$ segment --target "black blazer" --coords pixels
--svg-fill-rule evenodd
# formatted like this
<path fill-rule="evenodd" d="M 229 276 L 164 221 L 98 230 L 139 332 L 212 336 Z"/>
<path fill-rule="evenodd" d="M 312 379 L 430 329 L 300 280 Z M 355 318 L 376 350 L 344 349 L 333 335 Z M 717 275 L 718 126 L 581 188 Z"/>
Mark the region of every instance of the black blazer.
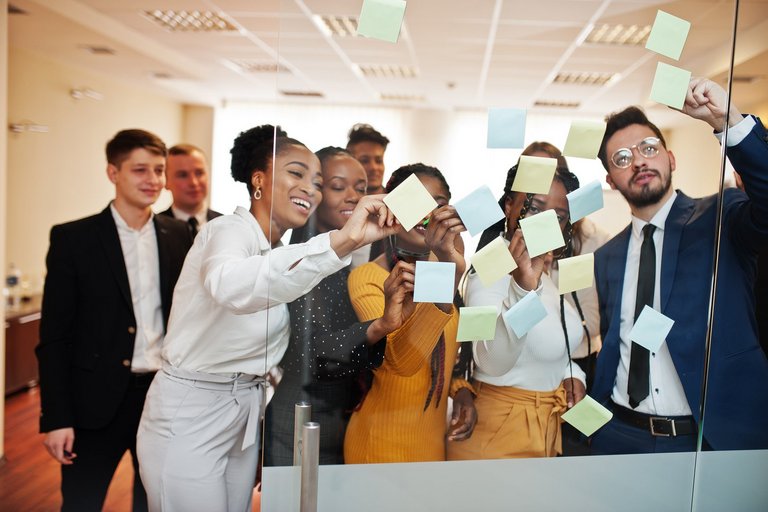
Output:
<path fill-rule="evenodd" d="M 118 233 L 111 211 L 108 207 L 97 215 L 53 227 L 51 231 L 43 299 L 39 344 L 36 349 L 39 366 L 41 401 L 40 430 L 44 432 L 65 427 L 100 428 L 106 425 L 115 415 L 129 384 L 136 326 L 128 278 Z M 168 321 L 173 290 L 192 240 L 187 224 L 155 214 L 154 221 L 158 244 L 161 296 L 164 324 Z"/>
<path fill-rule="evenodd" d="M 208 208 L 206 216 L 208 221 L 213 219 L 222 215 L 222 214 L 213 210 L 209 209 Z M 175 218 L 171 207 L 158 213 L 161 215 L 169 216 L 170 217 Z"/>

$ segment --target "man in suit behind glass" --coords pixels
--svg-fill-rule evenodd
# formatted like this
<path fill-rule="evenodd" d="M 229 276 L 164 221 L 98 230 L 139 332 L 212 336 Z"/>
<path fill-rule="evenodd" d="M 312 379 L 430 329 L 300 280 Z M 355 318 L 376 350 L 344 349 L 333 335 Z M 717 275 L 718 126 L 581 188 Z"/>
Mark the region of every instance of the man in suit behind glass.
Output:
<path fill-rule="evenodd" d="M 677 164 L 659 129 L 635 106 L 609 117 L 599 156 L 608 173 L 607 182 L 621 193 L 631 206 L 632 223 L 595 253 L 595 273 L 599 299 L 603 345 L 598 358 L 594 386 L 590 394 L 613 410 L 613 419 L 592 437 L 592 453 L 630 453 L 695 451 L 698 431 L 703 426 L 704 445 L 718 450 L 768 448 L 768 362 L 757 341 L 753 288 L 757 253 L 768 244 L 768 136 L 759 119 L 743 115 L 731 104 L 727 141 L 722 141 L 733 167 L 741 174 L 747 193 L 727 188 L 721 199 L 715 195 L 695 200 L 671 188 L 671 175 Z M 721 138 L 727 111 L 726 92 L 708 79 L 692 79 L 682 112 L 709 124 Z M 650 351 L 633 343 L 628 337 L 638 312 L 646 304 L 676 322 L 658 350 Z M 702 422 L 701 407 L 717 215 L 720 199 L 723 211 L 715 301 L 704 413 L 707 421 Z"/>
<path fill-rule="evenodd" d="M 126 450 L 131 450 L 134 469 L 133 510 L 147 510 L 146 496 L 139 475 L 135 447 L 136 432 L 147 390 L 155 373 L 160 367 L 160 352 L 171 304 L 172 292 L 191 242 L 191 233 L 183 222 L 151 213 L 151 207 L 163 189 L 166 146 L 156 135 L 140 130 L 126 130 L 118 133 L 106 146 L 107 176 L 115 186 L 115 198 L 100 214 L 52 227 L 42 308 L 40 342 L 36 350 L 39 363 L 41 402 L 40 431 L 46 434 L 44 444 L 53 458 L 62 464 L 62 510 L 84 511 L 101 510 L 114 471 Z"/>
<path fill-rule="evenodd" d="M 222 214 L 207 208 L 208 184 L 209 175 L 205 155 L 201 149 L 190 144 L 179 144 L 169 148 L 166 169 L 166 183 L 165 188 L 170 191 L 173 197 L 173 203 L 171 207 L 160 213 L 189 223 L 194 235 L 208 221 Z"/>

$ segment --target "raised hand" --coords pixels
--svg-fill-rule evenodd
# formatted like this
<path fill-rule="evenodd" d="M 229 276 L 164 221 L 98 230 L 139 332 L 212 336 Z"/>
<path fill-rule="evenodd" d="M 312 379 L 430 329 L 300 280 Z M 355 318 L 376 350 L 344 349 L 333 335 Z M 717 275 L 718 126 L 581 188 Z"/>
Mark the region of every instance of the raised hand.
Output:
<path fill-rule="evenodd" d="M 362 198 L 358 203 L 349 219 L 341 230 L 331 233 L 331 245 L 339 257 L 343 257 L 356 249 L 395 233 L 399 225 L 393 214 L 383 202 L 384 195 L 370 195 Z"/>
<path fill-rule="evenodd" d="M 682 112 L 696 119 L 705 121 L 717 132 L 723 131 L 726 117 L 727 93 L 720 85 L 706 78 L 694 77 L 690 82 Z M 731 103 L 729 119 L 729 125 L 733 126 L 742 120 L 742 115 L 735 106 Z"/>
<path fill-rule="evenodd" d="M 529 254 L 522 234 L 522 230 L 517 229 L 512 236 L 509 246 L 509 252 L 512 255 L 518 266 L 512 273 L 513 278 L 520 287 L 526 290 L 533 290 L 537 288 L 539 284 L 540 278 L 545 268 L 546 258 L 545 254 L 531 258 Z"/>
<path fill-rule="evenodd" d="M 426 245 L 437 257 L 439 261 L 456 263 L 456 275 L 461 276 L 465 269 L 466 265 L 463 253 L 463 244 L 460 237 L 460 232 L 467 231 L 454 207 L 447 205 L 436 209 L 430 217 L 425 236 Z"/>

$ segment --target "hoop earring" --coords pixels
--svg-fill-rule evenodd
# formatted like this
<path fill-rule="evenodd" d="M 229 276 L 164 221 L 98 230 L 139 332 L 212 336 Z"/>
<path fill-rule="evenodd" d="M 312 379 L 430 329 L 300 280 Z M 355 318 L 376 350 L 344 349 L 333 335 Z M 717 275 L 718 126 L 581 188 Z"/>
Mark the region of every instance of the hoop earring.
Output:
<path fill-rule="evenodd" d="M 253 198 L 258 201 L 259 200 L 262 198 L 262 192 L 260 188 L 261 187 L 256 187 L 253 193 Z"/>

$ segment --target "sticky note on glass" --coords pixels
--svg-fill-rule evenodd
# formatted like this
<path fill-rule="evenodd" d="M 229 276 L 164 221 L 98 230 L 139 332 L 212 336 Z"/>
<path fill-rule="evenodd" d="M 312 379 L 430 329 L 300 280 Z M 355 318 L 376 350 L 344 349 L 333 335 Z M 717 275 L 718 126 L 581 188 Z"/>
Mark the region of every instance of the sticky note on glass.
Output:
<path fill-rule="evenodd" d="M 548 194 L 550 189 L 553 177 L 556 170 L 557 160 L 553 158 L 528 156 L 524 155 L 520 157 L 520 160 L 514 181 L 512 186 L 512 190 L 528 193 L 541 194 Z"/>
<path fill-rule="evenodd" d="M 646 305 L 635 322 L 629 334 L 630 340 L 644 347 L 652 352 L 657 352 L 669 333 L 675 321 Z"/>
<path fill-rule="evenodd" d="M 691 76 L 691 72 L 659 61 L 657 68 L 652 87 L 650 98 L 655 101 L 672 107 L 679 110 L 683 107 Z"/>
<path fill-rule="evenodd" d="M 682 51 L 692 23 L 672 15 L 658 9 L 656 18 L 645 47 L 650 50 L 678 61 Z"/>
<path fill-rule="evenodd" d="M 504 214 L 497 202 L 488 186 L 484 185 L 472 192 L 454 205 L 463 223 L 471 235 L 474 236 L 503 218 Z"/>
<path fill-rule="evenodd" d="M 412 174 L 391 192 L 385 196 L 383 201 L 396 217 L 407 232 L 420 222 L 438 206 L 437 203 L 415 174 Z"/>
<path fill-rule="evenodd" d="M 563 152 L 564 156 L 592 159 L 596 159 L 606 128 L 606 123 L 601 121 L 576 120 L 571 123 L 569 132 Z"/>
<path fill-rule="evenodd" d="M 570 218 L 571 224 L 594 212 L 604 207 L 602 184 L 597 180 L 595 180 L 566 195 L 569 206 Z"/>
<path fill-rule="evenodd" d="M 520 220 L 519 223 L 527 248 L 529 254 L 532 258 L 550 251 L 564 246 L 565 242 L 563 238 L 561 229 L 555 211 L 550 209 L 532 216 Z"/>
<path fill-rule="evenodd" d="M 526 110 L 522 109 L 502 108 L 491 108 L 488 112 L 488 124 L 487 147 L 492 149 L 499 148 L 524 148 L 524 142 L 526 119 Z"/>
<path fill-rule="evenodd" d="M 479 306 L 477 307 L 461 307 L 459 314 L 459 321 L 456 341 L 460 342 L 467 341 L 476 341 L 491 340 L 495 338 L 496 324 L 498 313 L 496 306 Z"/>
<path fill-rule="evenodd" d="M 535 291 L 531 291 L 507 311 L 502 316 L 506 325 L 514 331 L 515 335 L 519 338 L 523 337 L 532 328 L 547 316 L 546 309 Z"/>
<path fill-rule="evenodd" d="M 586 436 L 590 436 L 600 428 L 609 422 L 613 416 L 612 412 L 603 406 L 587 394 L 582 400 L 569 410 L 562 415 L 562 419 L 570 424 L 579 431 Z"/>
<path fill-rule="evenodd" d="M 564 294 L 578 290 L 591 287 L 594 279 L 594 253 L 589 253 L 568 258 L 558 260 L 558 277 L 559 281 L 558 285 L 560 294 Z"/>
<path fill-rule="evenodd" d="M 405 12 L 406 4 L 405 0 L 364 0 L 361 12 L 358 21 L 357 34 L 370 38 L 377 39 L 393 43 L 397 42 Z"/>
<path fill-rule="evenodd" d="M 503 238 L 498 237 L 473 255 L 470 261 L 478 276 L 485 287 L 489 286 L 497 281 L 517 268 L 517 264 L 508 249 L 508 247 Z"/>
<path fill-rule="evenodd" d="M 414 302 L 449 303 L 453 302 L 455 287 L 455 263 L 449 262 L 439 262 L 417 261 L 415 271 L 414 298 Z"/>

